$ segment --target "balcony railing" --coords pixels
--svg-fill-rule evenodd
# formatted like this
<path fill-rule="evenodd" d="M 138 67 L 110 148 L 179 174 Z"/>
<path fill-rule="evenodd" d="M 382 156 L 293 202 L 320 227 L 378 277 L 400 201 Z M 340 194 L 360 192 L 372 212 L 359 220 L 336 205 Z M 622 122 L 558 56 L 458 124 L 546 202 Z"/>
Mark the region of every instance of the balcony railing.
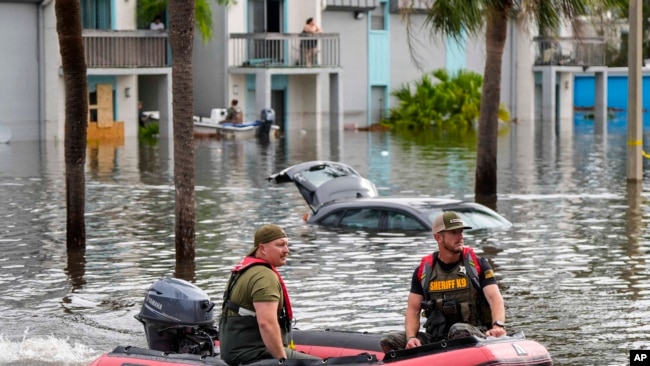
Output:
<path fill-rule="evenodd" d="M 148 30 L 119 31 L 113 30 L 95 30 L 85 29 L 82 34 L 87 68 L 126 68 L 149 67 L 169 67 L 171 63 L 168 57 L 168 38 L 166 33 Z"/>
<path fill-rule="evenodd" d="M 306 36 L 302 34 L 260 33 L 233 34 L 230 37 L 229 49 L 231 58 L 230 67 L 268 68 L 291 68 L 314 67 L 340 67 L 340 49 L 339 34 L 329 34 L 323 33 Z"/>
<path fill-rule="evenodd" d="M 379 0 L 326 0 L 326 10 L 337 10 L 350 11 L 348 10 L 357 11 L 367 11 L 375 9 L 379 4 Z"/>
<path fill-rule="evenodd" d="M 431 0 L 389 0 L 389 9 L 391 13 L 399 13 L 402 11 L 406 11 L 413 12 L 417 14 L 423 14 L 427 12 L 431 5 Z"/>
<path fill-rule="evenodd" d="M 599 37 L 583 38 L 566 38 L 562 37 L 558 38 L 540 37 L 534 38 L 536 54 L 535 65 L 551 65 L 574 66 L 602 66 L 606 65 L 606 45 L 604 39 Z"/>

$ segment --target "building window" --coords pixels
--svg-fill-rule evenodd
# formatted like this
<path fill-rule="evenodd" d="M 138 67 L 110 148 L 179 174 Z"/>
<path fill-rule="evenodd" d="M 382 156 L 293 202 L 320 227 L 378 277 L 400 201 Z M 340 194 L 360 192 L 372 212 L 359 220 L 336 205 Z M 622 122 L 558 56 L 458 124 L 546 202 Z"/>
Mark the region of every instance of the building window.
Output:
<path fill-rule="evenodd" d="M 81 9 L 82 27 L 85 29 L 111 29 L 111 0 L 81 0 Z"/>
<path fill-rule="evenodd" d="M 382 2 L 375 8 L 370 12 L 371 20 L 371 30 L 386 30 L 385 11 L 386 7 L 386 3 Z"/>

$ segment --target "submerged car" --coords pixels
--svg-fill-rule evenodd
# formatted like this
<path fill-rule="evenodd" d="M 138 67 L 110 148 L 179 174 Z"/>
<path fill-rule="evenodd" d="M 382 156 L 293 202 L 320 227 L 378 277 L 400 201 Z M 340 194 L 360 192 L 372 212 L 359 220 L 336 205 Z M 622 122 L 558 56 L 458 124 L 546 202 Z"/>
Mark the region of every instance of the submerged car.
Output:
<path fill-rule="evenodd" d="M 512 226 L 509 221 L 491 209 L 480 204 L 451 199 L 415 197 L 379 197 L 375 185 L 350 166 L 340 162 L 322 161 L 311 161 L 294 165 L 268 177 L 268 181 L 278 184 L 293 182 L 311 209 L 311 213 L 305 217 L 306 223 L 332 227 L 392 232 L 407 232 L 430 231 L 433 220 L 440 213 L 446 211 L 456 211 L 472 230 L 502 228 Z"/>

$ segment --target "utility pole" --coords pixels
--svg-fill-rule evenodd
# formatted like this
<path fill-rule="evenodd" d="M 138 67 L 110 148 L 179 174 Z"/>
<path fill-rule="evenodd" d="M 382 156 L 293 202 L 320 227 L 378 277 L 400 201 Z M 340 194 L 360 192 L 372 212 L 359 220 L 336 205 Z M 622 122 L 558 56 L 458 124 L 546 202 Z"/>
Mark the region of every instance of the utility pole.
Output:
<path fill-rule="evenodd" d="M 630 0 L 629 5 L 629 29 L 628 52 L 628 109 L 627 132 L 627 178 L 628 182 L 641 182 L 643 177 L 642 166 L 643 161 L 642 152 L 643 148 L 642 139 L 642 0 Z"/>

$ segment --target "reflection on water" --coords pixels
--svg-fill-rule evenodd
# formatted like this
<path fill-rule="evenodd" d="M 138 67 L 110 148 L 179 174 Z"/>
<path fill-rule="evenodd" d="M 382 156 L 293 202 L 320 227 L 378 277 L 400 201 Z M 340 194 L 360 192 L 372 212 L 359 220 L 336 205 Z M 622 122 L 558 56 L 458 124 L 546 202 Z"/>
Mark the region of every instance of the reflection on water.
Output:
<path fill-rule="evenodd" d="M 83 364 L 120 344 L 146 346 L 143 330 L 135 318 L 149 284 L 163 276 L 176 276 L 193 281 L 219 303 L 231 267 L 248 251 L 255 226 L 272 221 L 285 227 L 290 237 L 291 258 L 282 270 L 291 291 L 299 327 L 378 331 L 401 330 L 410 274 L 421 256 L 434 249 L 431 236 L 373 235 L 363 232 L 332 231 L 304 224 L 301 218 L 308 208 L 293 185 L 270 186 L 265 177 L 288 166 L 306 160 L 328 159 L 346 161 L 377 184 L 381 195 L 423 195 L 473 199 L 476 135 L 411 138 L 392 134 L 346 131 L 341 135 L 307 129 L 287 131 L 286 138 L 261 145 L 254 141 L 197 141 L 195 146 L 196 180 L 196 262 L 191 267 L 177 267 L 174 256 L 174 224 L 173 145 L 167 140 L 152 146 L 128 140 L 122 145 L 89 147 L 87 167 L 87 247 L 85 252 L 65 253 L 65 205 L 62 145 L 50 142 L 0 144 L 0 197 L 3 201 L 0 269 L 0 350 L 0 363 L 34 363 Z M 647 320 L 650 316 L 650 266 L 647 261 L 650 238 L 647 228 L 648 192 L 639 184 L 625 184 L 625 135 L 595 136 L 588 126 L 577 125 L 573 135 L 542 142 L 535 138 L 532 124 L 520 123 L 499 137 L 498 168 L 499 212 L 514 222 L 512 229 L 466 239 L 494 265 L 506 301 L 509 327 L 545 344 L 559 365 L 627 364 L 627 350 L 647 347 L 649 340 Z"/>

